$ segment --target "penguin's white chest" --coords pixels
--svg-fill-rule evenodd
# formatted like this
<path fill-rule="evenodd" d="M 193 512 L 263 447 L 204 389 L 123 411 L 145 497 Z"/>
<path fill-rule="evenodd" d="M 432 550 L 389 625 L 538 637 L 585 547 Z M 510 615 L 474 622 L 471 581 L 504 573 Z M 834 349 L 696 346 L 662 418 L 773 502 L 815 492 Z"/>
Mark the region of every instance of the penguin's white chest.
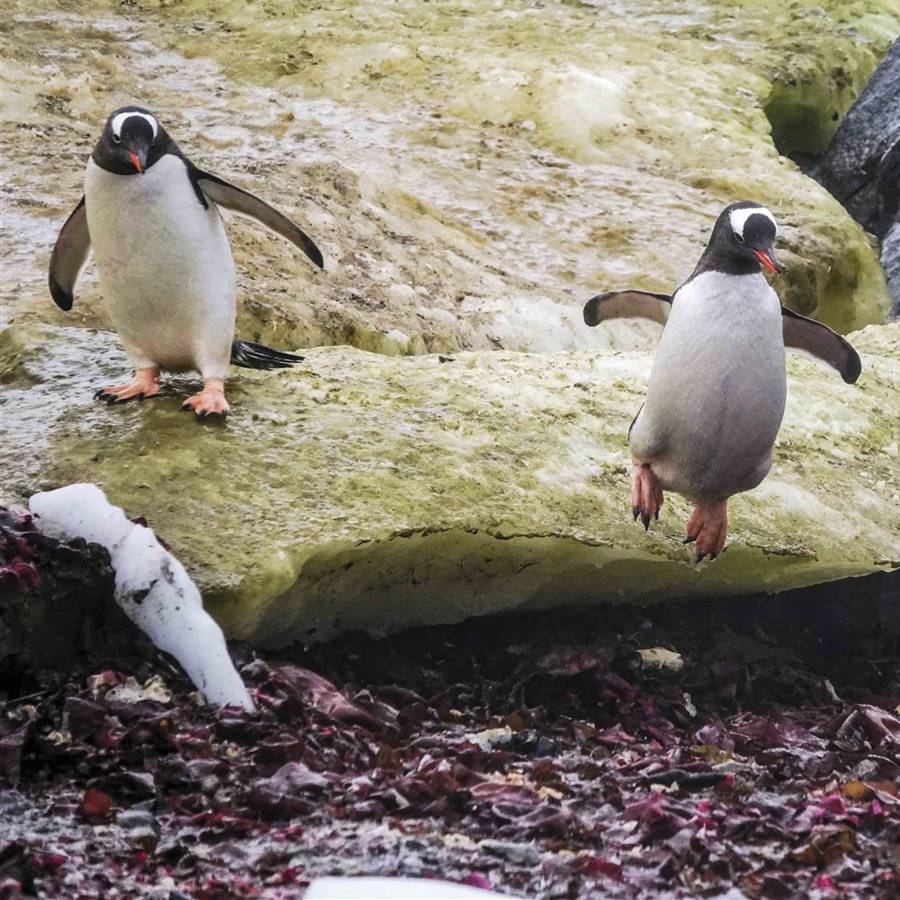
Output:
<path fill-rule="evenodd" d="M 225 377 L 234 329 L 236 280 L 232 255 L 219 211 L 211 201 L 205 209 L 193 189 L 183 159 L 166 154 L 143 174 L 120 176 L 103 170 L 90 160 L 85 176 L 85 199 L 91 244 L 98 263 L 101 287 L 114 324 L 125 347 L 136 366 L 156 365 L 173 371 L 196 369 L 207 377 Z"/>
<path fill-rule="evenodd" d="M 738 276 L 706 271 L 683 287 L 677 294 L 654 360 L 646 402 L 633 428 L 630 441 L 635 458 L 649 462 L 664 486 L 693 498 L 725 497 L 755 487 L 770 468 L 773 445 L 784 413 L 786 388 L 781 302 L 761 274 Z"/>

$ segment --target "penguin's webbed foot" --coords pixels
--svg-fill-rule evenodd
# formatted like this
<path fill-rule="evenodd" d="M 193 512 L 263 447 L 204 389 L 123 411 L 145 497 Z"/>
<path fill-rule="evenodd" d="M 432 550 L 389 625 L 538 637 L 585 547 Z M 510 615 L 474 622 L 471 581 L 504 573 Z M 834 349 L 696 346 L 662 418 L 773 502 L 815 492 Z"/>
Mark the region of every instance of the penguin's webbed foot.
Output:
<path fill-rule="evenodd" d="M 136 370 L 134 379 L 129 384 L 99 388 L 94 395 L 94 399 L 103 400 L 109 404 L 123 403 L 133 399 L 143 400 L 157 395 L 160 391 L 160 374 L 158 368 L 144 368 Z"/>
<path fill-rule="evenodd" d="M 633 517 L 635 521 L 639 518 L 647 531 L 653 518 L 658 520 L 660 509 L 663 503 L 663 491 L 660 483 L 649 464 L 634 463 L 632 471 L 631 502 Z"/>
<path fill-rule="evenodd" d="M 695 504 L 686 526 L 686 543 L 696 542 L 697 563 L 708 557 L 711 561 L 723 551 L 727 538 L 727 499 Z"/>
<path fill-rule="evenodd" d="M 186 399 L 181 406 L 181 410 L 192 410 L 200 420 L 212 416 L 224 419 L 229 410 L 229 405 L 225 399 L 223 379 L 205 379 L 202 391 Z"/>

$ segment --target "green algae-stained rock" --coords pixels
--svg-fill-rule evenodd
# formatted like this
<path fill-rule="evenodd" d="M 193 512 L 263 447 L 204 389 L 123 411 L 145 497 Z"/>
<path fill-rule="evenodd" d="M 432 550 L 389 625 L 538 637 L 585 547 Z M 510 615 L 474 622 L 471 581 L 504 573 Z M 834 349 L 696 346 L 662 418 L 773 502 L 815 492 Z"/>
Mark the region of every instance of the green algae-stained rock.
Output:
<path fill-rule="evenodd" d="M 687 503 L 669 495 L 659 523 L 648 535 L 629 518 L 627 430 L 645 389 L 651 356 L 639 351 L 605 356 L 580 352 L 535 355 L 500 352 L 397 358 L 340 347 L 313 350 L 295 371 L 241 374 L 230 389 L 233 413 L 226 426 L 198 424 L 178 406 L 190 382 L 177 379 L 160 399 L 116 408 L 91 401 L 93 388 L 120 376 L 126 364 L 111 335 L 46 326 L 9 328 L 2 336 L 5 448 L 4 503 L 72 481 L 93 480 L 132 516 L 143 515 L 171 545 L 204 591 L 206 603 L 230 635 L 272 645 L 356 627 L 385 631 L 423 622 L 445 622 L 505 609 L 582 602 L 633 602 L 783 589 L 872 571 L 900 563 L 900 459 L 895 425 L 900 418 L 900 325 L 871 326 L 852 336 L 865 365 L 857 386 L 846 386 L 833 371 L 809 359 L 790 357 L 790 403 L 770 476 L 756 491 L 733 500 L 731 546 L 718 560 L 698 566 L 681 540 Z"/>
<path fill-rule="evenodd" d="M 635 348 L 634 326 L 619 322 L 618 331 L 584 329 L 579 312 L 584 301 L 599 290 L 633 285 L 668 290 L 688 276 L 723 205 L 745 197 L 769 204 L 783 227 L 779 250 L 787 266 L 777 286 L 786 303 L 845 332 L 882 319 L 890 305 L 875 247 L 839 204 L 780 152 L 820 150 L 900 28 L 898 0 L 642 0 L 594 3 L 386 0 L 349 3 L 213 0 L 74 3 L 70 0 L 6 0 L 4 42 L 4 215 L 9 225 L 0 317 L 109 327 L 90 270 L 72 312 L 55 311 L 46 292 L 46 265 L 54 234 L 82 194 L 83 165 L 110 109 L 137 100 L 154 109 L 193 160 L 276 203 L 308 229 L 327 256 L 329 271 L 319 274 L 290 246 L 249 223 L 228 222 L 239 271 L 239 335 L 285 347 L 349 343 L 362 349 L 398 354 L 499 349 L 527 352 Z"/>
<path fill-rule="evenodd" d="M 708 233 L 713 208 L 749 197 L 769 204 L 783 224 L 791 262 L 784 280 L 785 301 L 845 332 L 882 319 L 890 306 L 874 247 L 835 200 L 778 153 L 821 153 L 900 27 L 900 4 L 894 0 L 761 0 L 737 4 L 728 0 L 636 0 L 627 4 L 495 2 L 424 4 L 416 0 L 314 8 L 287 0 L 261 8 L 227 0 L 224 5 L 231 15 L 227 40 L 210 41 L 208 32 L 187 34 L 180 46 L 190 56 L 212 56 L 231 77 L 300 92 L 306 98 L 403 116 L 394 133 L 415 130 L 415 150 L 430 145 L 438 160 L 425 161 L 442 199 L 460 217 L 469 198 L 446 196 L 446 151 L 462 151 L 461 164 L 489 210 L 490 241 L 523 268 L 542 271 L 547 281 L 575 287 L 566 270 L 576 269 L 592 288 L 623 286 L 621 278 L 642 279 L 652 289 L 680 282 L 698 254 L 693 235 Z M 186 0 L 175 8 L 191 19 L 223 11 L 222 0 Z M 529 217 L 545 226 L 540 239 L 522 239 Z M 499 129 L 504 132 L 498 160 L 488 139 Z M 539 349 L 519 335 L 506 349 Z M 536 150 L 551 150 L 558 158 L 534 160 Z M 484 235 L 485 221 L 464 217 Z M 467 142 L 473 131 L 483 138 L 479 148 Z M 431 121 L 414 118 L 411 110 L 427 111 Z M 472 171 L 470 155 L 478 157 L 478 174 Z"/>

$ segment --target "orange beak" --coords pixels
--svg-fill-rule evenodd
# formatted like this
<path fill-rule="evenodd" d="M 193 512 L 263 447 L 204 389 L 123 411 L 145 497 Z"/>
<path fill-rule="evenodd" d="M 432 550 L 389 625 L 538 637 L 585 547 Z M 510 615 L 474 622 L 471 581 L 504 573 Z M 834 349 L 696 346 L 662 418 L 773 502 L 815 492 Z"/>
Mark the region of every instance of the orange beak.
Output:
<path fill-rule="evenodd" d="M 128 154 L 135 168 L 138 173 L 142 173 L 143 170 L 140 159 L 137 154 L 130 150 L 128 150 Z"/>
<path fill-rule="evenodd" d="M 754 248 L 753 251 L 760 263 L 765 269 L 774 274 L 779 271 L 779 267 L 772 257 L 763 251 Z"/>

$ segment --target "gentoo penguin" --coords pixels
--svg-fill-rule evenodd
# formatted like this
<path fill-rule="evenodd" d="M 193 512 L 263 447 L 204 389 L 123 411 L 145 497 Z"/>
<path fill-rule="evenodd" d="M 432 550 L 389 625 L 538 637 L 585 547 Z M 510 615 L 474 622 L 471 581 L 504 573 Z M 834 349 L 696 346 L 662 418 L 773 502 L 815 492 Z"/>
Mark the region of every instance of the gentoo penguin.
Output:
<path fill-rule="evenodd" d="M 54 302 L 63 310 L 72 309 L 74 285 L 92 247 L 97 260 L 101 286 L 113 323 L 136 370 L 131 383 L 101 388 L 95 396 L 113 403 L 152 397 L 160 391 L 160 371 L 198 371 L 203 379 L 203 390 L 185 400 L 182 406 L 202 417 L 227 414 L 224 384 L 229 362 L 248 368 L 266 369 L 290 366 L 303 358 L 234 338 L 236 282 L 234 262 L 218 206 L 253 217 L 300 248 L 318 268 L 323 268 L 323 256 L 310 238 L 289 219 L 257 197 L 197 167 L 184 155 L 151 111 L 129 105 L 112 112 L 86 166 L 84 195 L 60 231 L 50 260 L 49 285 Z"/>
<path fill-rule="evenodd" d="M 859 355 L 845 339 L 826 326 L 783 307 L 761 271 L 779 271 L 773 248 L 778 228 L 771 212 L 756 202 L 732 203 L 719 215 L 708 244 L 691 276 L 671 295 L 634 290 L 609 292 L 593 297 L 584 307 L 584 320 L 589 327 L 611 318 L 640 316 L 665 324 L 653 364 L 646 399 L 629 428 L 629 444 L 633 459 L 631 504 L 634 518 L 640 517 L 646 530 L 653 516 L 658 519 L 665 489 L 680 493 L 695 504 L 686 526 L 686 543 L 696 541 L 697 561 L 720 554 L 727 538 L 727 500 L 733 495 L 757 487 L 771 468 L 774 443 L 783 417 L 786 395 L 785 346 L 806 350 L 835 368 L 849 385 L 856 381 L 862 369 Z"/>

